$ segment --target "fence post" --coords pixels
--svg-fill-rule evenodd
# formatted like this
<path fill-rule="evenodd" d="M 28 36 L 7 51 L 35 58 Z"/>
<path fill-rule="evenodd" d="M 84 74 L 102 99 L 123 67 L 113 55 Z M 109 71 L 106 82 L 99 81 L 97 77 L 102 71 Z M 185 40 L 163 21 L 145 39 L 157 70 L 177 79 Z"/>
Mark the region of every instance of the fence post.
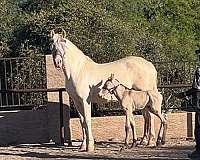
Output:
<path fill-rule="evenodd" d="M 193 120 L 192 115 L 193 115 L 192 112 L 187 112 L 187 139 L 193 139 L 193 127 L 192 118 Z"/>
<path fill-rule="evenodd" d="M 64 146 L 64 129 L 63 114 L 63 94 L 62 96 L 63 91 L 61 90 L 59 90 L 59 96 L 60 110 L 60 145 L 63 146 Z"/>

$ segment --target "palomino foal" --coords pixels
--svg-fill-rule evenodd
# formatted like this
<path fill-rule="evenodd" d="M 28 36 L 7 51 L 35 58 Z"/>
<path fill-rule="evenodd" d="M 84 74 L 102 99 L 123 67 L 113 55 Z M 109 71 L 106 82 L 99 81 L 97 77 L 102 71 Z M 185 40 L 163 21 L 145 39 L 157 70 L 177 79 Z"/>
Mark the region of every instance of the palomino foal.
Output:
<path fill-rule="evenodd" d="M 165 142 L 165 136 L 167 127 L 167 123 L 165 119 L 161 113 L 161 105 L 163 97 L 162 96 L 158 91 L 152 91 L 154 90 L 146 91 L 135 91 L 137 90 L 127 88 L 116 79 L 114 78 L 114 74 L 111 74 L 111 75 L 105 83 L 102 89 L 101 96 L 107 95 L 108 93 L 112 94 L 116 97 L 123 108 L 124 112 L 125 110 L 126 118 L 125 131 L 126 135 L 125 140 L 125 146 L 129 147 L 128 146 L 129 140 L 129 132 L 130 126 L 132 129 L 133 140 L 132 147 L 135 145 L 137 138 L 135 128 L 135 123 L 133 115 L 133 111 L 138 110 L 140 110 L 150 112 L 157 116 L 161 120 L 160 127 L 157 140 L 157 145 L 164 144 Z M 163 126 L 163 135 L 161 135 L 161 130 Z"/>

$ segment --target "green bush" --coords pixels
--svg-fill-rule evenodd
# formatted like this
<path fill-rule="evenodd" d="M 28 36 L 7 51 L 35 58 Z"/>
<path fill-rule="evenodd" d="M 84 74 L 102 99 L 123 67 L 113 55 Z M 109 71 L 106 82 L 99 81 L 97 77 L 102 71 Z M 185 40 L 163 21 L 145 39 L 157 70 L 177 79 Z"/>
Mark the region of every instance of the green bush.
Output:
<path fill-rule="evenodd" d="M 2 0 L 2 4 L 0 10 L 0 17 L 1 21 L 0 30 L 0 36 L 1 40 L 0 49 L 0 57 L 7 56 L 13 57 L 18 56 L 27 56 L 37 54 L 49 54 L 48 43 L 49 45 L 48 34 L 51 29 L 55 29 L 64 28 L 67 33 L 67 37 L 81 49 L 86 54 L 98 62 L 108 62 L 130 55 L 135 55 L 142 56 L 150 60 L 182 60 L 180 59 L 195 60 L 194 50 L 199 40 L 200 23 L 199 19 L 199 2 L 190 0 L 179 0 L 175 1 L 169 0 L 164 1 L 160 0 L 125 0 L 66 0 L 15 0 L 14 2 L 10 0 Z"/>

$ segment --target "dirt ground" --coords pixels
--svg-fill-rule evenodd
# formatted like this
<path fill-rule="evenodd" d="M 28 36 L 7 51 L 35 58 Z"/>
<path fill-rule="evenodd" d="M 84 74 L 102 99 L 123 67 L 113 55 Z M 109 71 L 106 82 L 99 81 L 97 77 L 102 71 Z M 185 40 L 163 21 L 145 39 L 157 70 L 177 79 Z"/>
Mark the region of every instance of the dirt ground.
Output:
<path fill-rule="evenodd" d="M 195 143 L 193 140 L 177 139 L 170 139 L 164 146 L 155 148 L 150 148 L 138 146 L 134 148 L 130 149 L 122 149 L 123 143 L 115 141 L 101 142 L 96 142 L 96 148 L 95 152 L 90 153 L 84 152 L 79 152 L 78 149 L 80 142 L 73 142 L 71 147 L 66 146 L 60 147 L 52 143 L 44 144 L 27 144 L 11 146 L 4 147 L 0 147 L 0 159 L 6 160 L 10 159 L 19 160 L 27 160 L 32 159 L 36 160 L 47 159 L 74 159 L 72 160 L 79 159 L 118 159 L 122 160 L 137 159 L 147 159 L 164 160 L 168 159 L 172 160 L 174 159 L 178 160 L 187 159 L 187 154 L 191 153 L 194 149 Z"/>

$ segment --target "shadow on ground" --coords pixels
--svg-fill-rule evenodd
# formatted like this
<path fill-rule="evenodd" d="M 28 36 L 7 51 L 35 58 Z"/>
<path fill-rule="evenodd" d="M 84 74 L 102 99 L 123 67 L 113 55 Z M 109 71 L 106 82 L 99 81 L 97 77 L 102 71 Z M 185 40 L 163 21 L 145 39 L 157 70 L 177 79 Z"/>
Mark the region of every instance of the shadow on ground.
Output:
<path fill-rule="evenodd" d="M 122 160 L 139 159 L 158 159 L 162 160 L 167 159 L 188 159 L 187 154 L 191 153 L 194 149 L 194 142 L 174 143 L 167 144 L 161 147 L 152 148 L 142 147 L 137 147 L 129 149 L 122 149 L 124 143 L 112 142 L 97 142 L 95 151 L 91 153 L 83 152 L 79 152 L 78 149 L 79 143 L 74 143 L 73 141 L 73 146 L 70 147 L 66 146 L 58 146 L 54 144 L 22 145 L 4 147 L 0 147 L 0 158 L 6 157 L 12 159 L 12 158 L 17 159 L 25 159 L 29 158 L 40 159 L 118 159 Z"/>

